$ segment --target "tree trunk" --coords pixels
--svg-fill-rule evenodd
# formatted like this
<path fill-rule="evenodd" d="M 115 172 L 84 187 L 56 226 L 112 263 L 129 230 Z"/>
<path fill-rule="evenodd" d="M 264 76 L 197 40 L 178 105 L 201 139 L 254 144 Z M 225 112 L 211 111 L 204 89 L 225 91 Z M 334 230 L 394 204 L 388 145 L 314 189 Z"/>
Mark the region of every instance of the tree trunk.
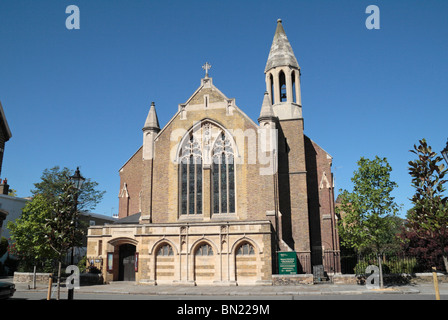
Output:
<path fill-rule="evenodd" d="M 445 271 L 448 272 L 448 258 L 447 253 L 443 252 L 442 256 L 445 268 Z"/>
<path fill-rule="evenodd" d="M 34 265 L 33 270 L 33 289 L 36 289 L 36 265 Z"/>
<path fill-rule="evenodd" d="M 60 286 L 61 270 L 61 261 L 59 261 L 58 271 L 57 284 L 57 300 L 60 300 Z"/>
<path fill-rule="evenodd" d="M 379 274 L 380 286 L 381 290 L 384 286 L 383 277 L 381 257 L 381 254 L 379 254 L 377 255 L 379 267 Z"/>

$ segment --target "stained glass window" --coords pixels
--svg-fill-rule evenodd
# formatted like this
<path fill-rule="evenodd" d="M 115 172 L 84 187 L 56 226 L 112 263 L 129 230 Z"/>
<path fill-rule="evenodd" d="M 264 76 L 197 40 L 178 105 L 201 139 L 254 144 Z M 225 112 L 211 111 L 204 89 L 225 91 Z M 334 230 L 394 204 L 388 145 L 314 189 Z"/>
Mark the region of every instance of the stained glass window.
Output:
<path fill-rule="evenodd" d="M 202 155 L 200 143 L 190 134 L 190 139 L 185 144 L 181 151 L 180 164 L 179 166 L 180 170 L 180 210 L 182 215 L 202 214 Z"/>
<path fill-rule="evenodd" d="M 212 169 L 213 171 L 212 175 L 213 183 L 212 181 L 213 193 L 213 214 L 231 213 L 235 213 L 235 203 L 234 154 L 231 142 L 223 131 L 218 137 L 214 145 L 212 157 L 213 161 Z"/>

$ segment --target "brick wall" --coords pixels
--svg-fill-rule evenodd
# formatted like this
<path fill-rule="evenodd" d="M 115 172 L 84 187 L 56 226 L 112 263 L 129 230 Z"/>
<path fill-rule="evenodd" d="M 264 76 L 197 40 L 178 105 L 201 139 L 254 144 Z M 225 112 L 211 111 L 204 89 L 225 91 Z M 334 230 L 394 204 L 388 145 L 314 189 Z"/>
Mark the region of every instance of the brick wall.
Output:
<path fill-rule="evenodd" d="M 119 218 L 123 218 L 130 215 L 140 212 L 140 194 L 142 182 L 142 173 L 143 169 L 142 156 L 142 148 L 140 148 L 127 162 L 120 171 L 120 184 L 119 195 L 121 195 L 119 198 Z M 122 192 L 125 184 L 126 182 L 129 198 Z"/>

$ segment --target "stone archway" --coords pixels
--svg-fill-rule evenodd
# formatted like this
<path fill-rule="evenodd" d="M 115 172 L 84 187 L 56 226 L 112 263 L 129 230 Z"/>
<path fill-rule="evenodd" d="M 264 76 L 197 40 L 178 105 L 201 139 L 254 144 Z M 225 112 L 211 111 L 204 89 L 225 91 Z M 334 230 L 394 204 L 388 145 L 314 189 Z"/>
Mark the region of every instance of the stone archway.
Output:
<path fill-rule="evenodd" d="M 254 283 L 258 278 L 258 269 L 257 256 L 258 256 L 256 248 L 248 241 L 243 241 L 239 243 L 235 252 L 235 278 L 238 283 Z"/>
<path fill-rule="evenodd" d="M 207 242 L 202 242 L 194 249 L 194 279 L 196 284 L 211 283 L 215 280 L 215 277 L 216 253 L 211 245 Z"/>
<path fill-rule="evenodd" d="M 135 259 L 136 257 L 138 242 L 134 239 L 126 237 L 119 237 L 108 241 L 108 253 L 113 253 L 113 261 L 111 264 L 112 268 L 107 270 L 107 271 L 111 276 L 110 280 L 115 281 L 136 281 L 136 273 L 135 268 L 137 263 Z"/>
<path fill-rule="evenodd" d="M 123 244 L 119 246 L 119 264 L 118 277 L 118 281 L 135 281 L 135 260 L 136 246 L 131 244 Z"/>
<path fill-rule="evenodd" d="M 166 282 L 172 283 L 175 279 L 175 256 L 173 248 L 170 243 L 166 242 L 162 242 L 155 251 L 154 259 L 155 259 L 154 277 L 158 284 Z"/>

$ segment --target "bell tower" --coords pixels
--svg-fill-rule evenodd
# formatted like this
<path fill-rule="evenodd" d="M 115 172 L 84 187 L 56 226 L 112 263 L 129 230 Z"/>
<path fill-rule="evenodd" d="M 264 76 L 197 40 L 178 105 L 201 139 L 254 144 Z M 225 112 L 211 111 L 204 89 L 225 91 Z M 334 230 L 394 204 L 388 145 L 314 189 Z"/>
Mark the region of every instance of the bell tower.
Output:
<path fill-rule="evenodd" d="M 278 120 L 278 207 L 281 220 L 278 231 L 281 239 L 280 250 L 285 251 L 296 251 L 301 270 L 307 273 L 311 273 L 310 267 L 311 249 L 310 240 L 306 161 L 300 85 L 300 68 L 282 24 L 282 20 L 278 19 L 275 33 L 265 68 L 266 90 L 272 105 L 272 113 Z"/>
<path fill-rule="evenodd" d="M 300 82 L 300 68 L 284 29 L 282 25 L 282 19 L 277 19 L 277 26 L 265 69 L 266 81 L 266 90 L 271 98 L 271 102 L 276 116 L 281 120 L 296 119 L 302 118 L 302 114 Z"/>

